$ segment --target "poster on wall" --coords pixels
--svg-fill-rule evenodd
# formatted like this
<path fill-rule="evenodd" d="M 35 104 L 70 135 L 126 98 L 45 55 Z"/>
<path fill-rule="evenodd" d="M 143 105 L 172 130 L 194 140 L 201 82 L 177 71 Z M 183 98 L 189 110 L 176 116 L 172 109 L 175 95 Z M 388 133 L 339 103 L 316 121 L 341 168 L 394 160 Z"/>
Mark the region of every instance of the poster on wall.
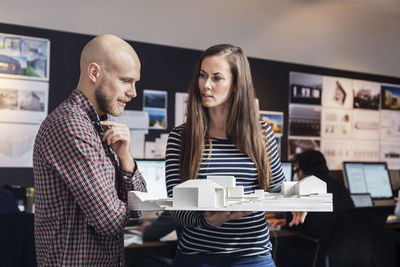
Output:
<path fill-rule="evenodd" d="M 383 84 L 381 87 L 381 93 L 382 99 L 381 101 L 382 105 L 382 109 L 393 110 L 395 110 L 400 111 L 400 85 L 393 85 Z"/>
<path fill-rule="evenodd" d="M 378 111 L 354 109 L 352 113 L 352 118 L 353 118 L 352 122 L 353 128 L 352 127 L 353 135 L 353 139 L 358 140 L 374 140 L 378 141 L 380 134 L 379 128 L 380 122 L 379 123 L 380 115 Z"/>
<path fill-rule="evenodd" d="M 389 169 L 394 170 L 400 170 L 400 142 L 399 139 L 397 143 L 393 143 L 383 142 L 380 145 L 380 160 L 383 161 L 387 162 L 388 166 Z"/>
<path fill-rule="evenodd" d="M 312 104 L 316 105 L 320 105 L 321 103 L 322 79 L 322 76 L 320 75 L 311 74 L 294 72 L 290 72 L 289 83 L 290 81 L 289 89 L 290 103 Z"/>
<path fill-rule="evenodd" d="M 289 104 L 289 136 L 309 136 L 320 137 L 321 113 L 321 106 L 312 105 L 296 104 Z"/>
<path fill-rule="evenodd" d="M 380 115 L 380 139 L 383 141 L 389 142 L 391 141 L 400 142 L 400 112 L 396 111 L 386 110 L 381 110 Z"/>
<path fill-rule="evenodd" d="M 149 129 L 167 129 L 167 91 L 149 90 L 143 90 L 143 110 L 149 114 Z"/>
<path fill-rule="evenodd" d="M 326 108 L 322 108 L 321 121 L 321 138 L 337 138 L 348 139 L 352 137 L 352 126 L 351 121 L 352 121 L 351 117 L 352 115 L 351 110 L 344 109 Z"/>
<path fill-rule="evenodd" d="M 45 39 L 25 36 L 0 33 L 0 77 L 12 77 L 22 79 L 27 79 L 42 80 L 49 81 L 50 40 Z"/>
<path fill-rule="evenodd" d="M 326 107 L 341 108 L 347 108 L 349 109 L 353 107 L 353 99 L 352 80 L 344 78 L 324 76 L 323 79 L 322 102 L 322 106 Z"/>
<path fill-rule="evenodd" d="M 33 149 L 35 137 L 39 128 L 40 124 L 26 124 L 4 123 L 0 123 L 0 167 L 32 167 L 32 161 Z"/>
<path fill-rule="evenodd" d="M 366 81 L 358 80 L 353 80 L 353 107 L 356 108 L 367 109 L 378 110 L 380 101 L 380 84 L 375 82 Z"/>
<path fill-rule="evenodd" d="M 47 115 L 48 111 L 48 98 L 49 84 L 45 82 L 11 79 L 0 78 L 0 122 L 34 123 L 41 123 Z"/>
<path fill-rule="evenodd" d="M 269 111 L 259 111 L 260 113 L 261 118 L 268 124 L 270 125 L 275 135 L 275 136 L 280 137 L 283 135 L 284 114 L 283 112 Z"/>
<path fill-rule="evenodd" d="M 331 170 L 337 170 L 342 169 L 342 161 L 379 161 L 380 156 L 379 151 L 379 143 L 371 141 L 345 140 L 325 139 L 321 139 L 321 151 L 324 155 L 327 161 L 328 168 Z"/>
<path fill-rule="evenodd" d="M 175 126 L 181 125 L 182 124 L 186 121 L 186 116 L 187 112 L 186 105 L 188 94 L 186 93 L 178 92 L 176 93 L 175 94 Z"/>

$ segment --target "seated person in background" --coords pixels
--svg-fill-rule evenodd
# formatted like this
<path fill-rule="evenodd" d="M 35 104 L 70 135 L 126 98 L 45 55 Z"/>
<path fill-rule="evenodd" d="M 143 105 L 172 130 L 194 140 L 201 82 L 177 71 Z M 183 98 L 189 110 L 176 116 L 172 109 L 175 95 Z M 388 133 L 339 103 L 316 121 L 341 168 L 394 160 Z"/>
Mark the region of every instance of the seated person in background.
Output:
<path fill-rule="evenodd" d="M 327 192 L 333 194 L 333 212 L 309 212 L 304 224 L 292 227 L 291 230 L 320 239 L 324 245 L 326 244 L 336 224 L 338 219 L 346 210 L 354 208 L 354 205 L 348 191 L 342 183 L 329 176 L 329 171 L 324 157 L 321 152 L 314 150 L 308 150 L 300 154 L 297 154 L 294 161 L 294 168 L 299 180 L 311 175 L 315 176 L 327 183 Z M 312 259 L 312 254 L 304 252 L 308 248 L 314 253 L 315 249 L 315 245 L 307 246 L 308 241 L 297 239 L 293 243 L 290 239 L 288 243 L 282 242 L 278 243 L 277 254 L 279 266 L 310 266 Z M 273 227 L 285 227 L 286 221 L 291 219 L 291 214 L 287 214 L 286 219 L 269 220 L 269 224 Z"/>
<path fill-rule="evenodd" d="M 163 237 L 176 229 L 178 237 L 179 238 L 182 228 L 175 218 L 171 215 L 169 211 L 164 211 L 154 222 L 148 221 L 143 221 L 139 228 L 142 234 L 143 241 L 159 241 Z"/>
<path fill-rule="evenodd" d="M 17 213 L 19 212 L 18 206 L 16 201 L 12 193 L 2 187 L 0 187 L 0 214 L 4 214 Z"/>

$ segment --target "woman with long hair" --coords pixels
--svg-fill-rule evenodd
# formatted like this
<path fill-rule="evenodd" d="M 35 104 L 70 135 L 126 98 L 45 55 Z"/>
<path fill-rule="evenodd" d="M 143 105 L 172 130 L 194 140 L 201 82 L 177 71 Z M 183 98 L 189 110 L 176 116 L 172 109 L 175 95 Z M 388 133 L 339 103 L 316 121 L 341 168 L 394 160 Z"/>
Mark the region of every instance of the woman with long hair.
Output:
<path fill-rule="evenodd" d="M 189 179 L 204 179 L 208 176 L 235 176 L 237 185 L 243 186 L 246 194 L 258 189 L 263 189 L 270 192 L 279 192 L 284 177 L 273 132 L 267 124 L 259 119 L 259 114 L 255 107 L 255 94 L 248 60 L 239 47 L 225 44 L 209 47 L 201 56 L 188 91 L 186 123 L 173 129 L 169 135 L 166 156 L 166 175 L 168 196 L 172 197 L 173 187 Z M 185 228 L 179 242 L 174 266 L 275 266 L 271 256 L 272 247 L 269 238 L 269 230 L 263 212 L 226 211 L 218 212 L 174 211 L 173 214 Z M 294 218 L 291 224 L 298 224 L 304 220 L 305 213 L 294 213 Z"/>

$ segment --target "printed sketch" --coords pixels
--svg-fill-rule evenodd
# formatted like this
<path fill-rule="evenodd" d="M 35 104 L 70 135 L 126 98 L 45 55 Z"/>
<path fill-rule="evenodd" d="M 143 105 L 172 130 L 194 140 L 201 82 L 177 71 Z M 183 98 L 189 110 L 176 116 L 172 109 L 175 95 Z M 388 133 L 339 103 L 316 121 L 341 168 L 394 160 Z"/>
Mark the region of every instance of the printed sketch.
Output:
<path fill-rule="evenodd" d="M 379 123 L 380 116 L 379 111 L 365 110 L 356 109 L 352 111 L 352 116 L 353 120 L 352 123 L 353 127 L 352 132 L 353 130 L 353 139 L 358 140 L 379 140 L 379 136 L 380 130 L 379 132 L 380 121 Z"/>
<path fill-rule="evenodd" d="M 396 142 L 400 142 L 400 112 L 396 111 L 388 110 L 381 110 L 380 113 L 380 140 L 387 142 L 389 141 Z"/>
<path fill-rule="evenodd" d="M 392 143 L 384 142 L 386 143 L 381 143 L 380 148 L 381 153 L 380 158 L 381 161 L 383 161 L 387 162 L 389 170 L 400 170 L 400 142 L 396 143 Z"/>
<path fill-rule="evenodd" d="M 352 130 L 351 117 L 352 115 L 351 110 L 345 109 L 323 108 L 322 107 L 321 124 L 321 138 L 345 138 L 347 139 L 352 137 Z"/>
<path fill-rule="evenodd" d="M 269 193 L 262 190 L 256 190 L 250 194 L 244 194 L 244 190 L 243 186 L 236 186 L 236 179 L 232 176 L 208 176 L 207 179 L 196 179 L 188 180 L 178 185 L 173 188 L 173 198 L 159 199 L 155 198 L 149 193 L 133 191 L 129 192 L 128 197 L 128 208 L 131 210 L 171 210 L 222 211 L 332 211 L 332 194 L 326 192 L 326 183 L 314 176 L 310 176 L 297 182 L 283 182 L 281 193 Z"/>
<path fill-rule="evenodd" d="M 322 102 L 322 106 L 326 107 L 345 108 L 352 108 L 353 106 L 352 80 L 350 79 L 336 77 L 332 77 L 324 76 L 323 79 Z"/>
<path fill-rule="evenodd" d="M 0 167 L 32 167 L 32 159 L 34 139 L 39 128 L 40 124 L 26 124 L 4 123 L 0 123 Z"/>
<path fill-rule="evenodd" d="M 31 81 L 20 79 L 10 79 L 0 78 L 0 122 L 27 123 L 41 123 L 47 114 L 48 106 L 48 94 L 49 86 L 48 82 L 36 81 Z"/>

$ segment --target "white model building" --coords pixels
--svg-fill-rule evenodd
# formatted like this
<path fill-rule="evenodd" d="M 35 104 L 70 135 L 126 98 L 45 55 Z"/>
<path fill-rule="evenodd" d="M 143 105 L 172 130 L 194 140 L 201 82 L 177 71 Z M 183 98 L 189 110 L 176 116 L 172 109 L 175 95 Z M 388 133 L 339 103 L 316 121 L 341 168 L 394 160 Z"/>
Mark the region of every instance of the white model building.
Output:
<path fill-rule="evenodd" d="M 196 179 L 188 180 L 178 185 L 173 188 L 173 197 L 165 199 L 155 199 L 148 196 L 147 193 L 131 191 L 128 195 L 128 208 L 132 210 L 173 210 L 224 211 L 222 210 L 237 211 L 332 211 L 332 194 L 326 192 L 326 183 L 315 176 L 310 176 L 305 178 L 298 182 L 282 182 L 282 193 L 269 193 L 262 190 L 255 190 L 255 192 L 250 194 L 244 194 L 244 190 L 243 186 L 236 186 L 236 181 L 234 177 L 230 176 L 208 176 L 207 179 Z"/>

